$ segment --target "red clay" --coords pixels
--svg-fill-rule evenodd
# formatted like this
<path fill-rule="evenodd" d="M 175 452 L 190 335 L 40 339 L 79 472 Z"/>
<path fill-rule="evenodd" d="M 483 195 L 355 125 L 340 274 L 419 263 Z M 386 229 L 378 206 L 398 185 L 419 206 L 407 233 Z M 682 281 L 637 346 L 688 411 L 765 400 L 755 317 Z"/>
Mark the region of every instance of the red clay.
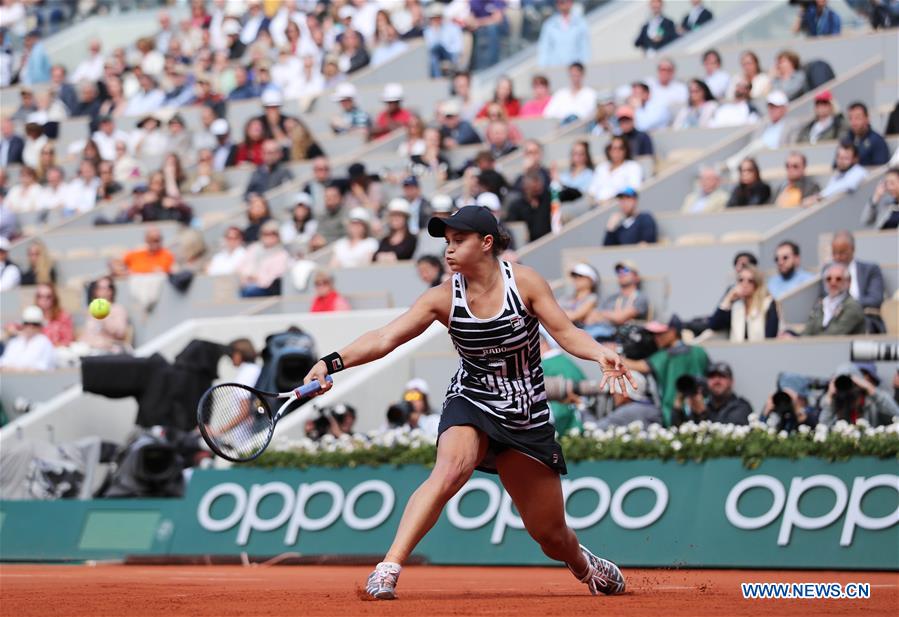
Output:
<path fill-rule="evenodd" d="M 18 617 L 112 617 L 158 615 L 178 617 L 373 615 L 432 617 L 447 615 L 574 617 L 580 616 L 673 617 L 685 616 L 800 615 L 871 615 L 896 616 L 899 612 L 899 575 L 894 572 L 807 572 L 691 570 L 625 570 L 629 592 L 619 597 L 593 597 L 563 568 L 491 568 L 416 566 L 405 568 L 400 581 L 399 599 L 392 602 L 361 600 L 361 585 L 370 570 L 364 567 L 330 566 L 87 566 L 3 565 L 0 569 L 0 614 Z M 872 584 L 870 600 L 743 600 L 739 582 L 866 582 Z"/>

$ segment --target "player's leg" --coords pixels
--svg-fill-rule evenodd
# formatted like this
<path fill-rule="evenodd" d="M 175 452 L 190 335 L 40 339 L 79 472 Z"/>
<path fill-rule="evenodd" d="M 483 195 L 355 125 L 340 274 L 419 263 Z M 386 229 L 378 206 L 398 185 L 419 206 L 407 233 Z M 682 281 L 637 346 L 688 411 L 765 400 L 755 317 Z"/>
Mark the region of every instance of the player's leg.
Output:
<path fill-rule="evenodd" d="M 496 457 L 497 468 L 502 483 L 518 510 L 527 531 L 538 543 L 545 554 L 552 559 L 564 562 L 578 579 L 587 584 L 592 593 L 623 593 L 625 585 L 623 576 L 613 563 L 595 556 L 588 550 L 580 545 L 575 532 L 567 525 L 560 477 L 558 473 L 536 460 L 510 448 Z"/>
<path fill-rule="evenodd" d="M 394 590 L 401 566 L 421 539 L 436 523 L 445 505 L 461 488 L 470 477 L 476 466 L 484 457 L 489 442 L 485 434 L 470 426 L 452 426 L 442 433 L 439 440 L 436 464 L 429 477 L 411 496 L 406 506 L 393 543 L 385 557 L 368 579 L 367 592 L 378 599 L 391 599 L 395 597 Z"/>

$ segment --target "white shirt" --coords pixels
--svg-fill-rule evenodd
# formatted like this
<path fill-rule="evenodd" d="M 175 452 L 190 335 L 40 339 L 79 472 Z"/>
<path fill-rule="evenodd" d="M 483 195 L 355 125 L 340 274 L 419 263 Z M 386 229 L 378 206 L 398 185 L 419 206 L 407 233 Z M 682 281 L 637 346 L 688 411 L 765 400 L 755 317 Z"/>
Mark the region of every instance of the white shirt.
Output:
<path fill-rule="evenodd" d="M 287 98 L 293 98 L 299 90 L 299 85 L 302 81 L 300 76 L 303 66 L 301 60 L 296 56 L 281 57 L 278 62 L 271 67 L 271 72 L 272 82 L 282 90 Z"/>
<path fill-rule="evenodd" d="M 307 221 L 302 232 L 298 232 L 295 224 L 292 220 L 284 222 L 281 226 L 279 231 L 282 244 L 288 245 L 296 241 L 303 244 L 308 244 L 317 232 L 317 221 L 313 220 Z"/>
<path fill-rule="evenodd" d="M 18 184 L 13 186 L 10 190 L 5 199 L 6 203 L 13 212 L 22 213 L 37 210 L 39 206 L 39 201 L 42 193 L 42 189 L 40 185 L 36 183 L 26 189 L 23 185 Z"/>
<path fill-rule="evenodd" d="M 100 130 L 93 132 L 92 139 L 97 146 L 101 157 L 105 160 L 110 161 L 114 161 L 116 156 L 115 146 L 117 141 L 121 141 L 128 144 L 128 133 L 116 128 L 110 136 Z"/>
<path fill-rule="evenodd" d="M 575 93 L 569 88 L 562 88 L 554 94 L 543 112 L 544 117 L 563 120 L 573 115 L 581 119 L 586 119 L 595 115 L 596 109 L 596 93 L 592 88 L 583 87 Z"/>
<path fill-rule="evenodd" d="M 850 276 L 850 283 L 849 294 L 857 300 L 860 298 L 860 290 L 857 269 L 857 263 L 854 259 L 849 265 L 847 270 Z"/>
<path fill-rule="evenodd" d="M 378 241 L 373 238 L 367 238 L 352 246 L 348 238 L 344 237 L 334 242 L 333 249 L 332 267 L 338 267 L 342 268 L 366 266 L 372 264 L 372 259 L 378 248 Z"/>
<path fill-rule="evenodd" d="M 67 186 L 65 205 L 67 215 L 89 211 L 95 208 L 97 192 L 99 185 L 99 179 L 95 178 L 87 184 L 82 178 L 78 177 L 69 182 Z"/>
<path fill-rule="evenodd" d="M 710 128 L 715 128 L 741 126 L 754 123 L 758 121 L 758 115 L 750 109 L 749 105 L 743 100 L 738 102 L 726 103 L 719 106 L 710 124 Z"/>
<path fill-rule="evenodd" d="M 786 125 L 787 127 L 786 116 L 776 123 L 768 124 L 764 129 L 759 139 L 765 148 L 772 150 L 780 148 L 784 141 Z"/>
<path fill-rule="evenodd" d="M 713 74 L 705 76 L 705 81 L 715 98 L 720 100 L 724 98 L 728 90 L 730 83 L 730 76 L 727 72 L 720 68 L 713 73 Z"/>
<path fill-rule="evenodd" d="M 823 297 L 823 316 L 822 325 L 825 329 L 833 318 L 837 310 L 846 298 L 846 294 L 841 294 L 835 297 L 827 296 Z"/>
<path fill-rule="evenodd" d="M 640 131 L 647 132 L 667 127 L 671 123 L 672 117 L 671 111 L 664 101 L 653 96 L 641 107 L 634 108 L 634 124 L 636 129 Z"/>
<path fill-rule="evenodd" d="M 860 165 L 858 163 L 844 172 L 836 171 L 822 190 L 820 194 L 820 198 L 826 198 L 844 192 L 853 192 L 857 190 L 862 181 L 867 177 L 868 173 L 866 169 Z"/>
<path fill-rule="evenodd" d="M 251 387 L 255 386 L 262 369 L 261 365 L 250 362 L 243 362 L 238 368 L 232 382 L 242 384 Z"/>
<path fill-rule="evenodd" d="M 831 116 L 822 121 L 815 121 L 811 127 L 809 133 L 809 143 L 813 145 L 817 143 L 821 134 L 830 128 L 835 118 Z"/>
<path fill-rule="evenodd" d="M 43 333 L 39 333 L 26 340 L 24 336 L 16 336 L 8 342 L 4 352 L 0 359 L 0 367 L 42 371 L 47 371 L 56 368 L 56 353 L 50 340 Z"/>
<path fill-rule="evenodd" d="M 240 33 L 239 40 L 245 45 L 250 45 L 256 40 L 259 34 L 265 16 L 261 9 L 256 17 L 249 16 Z"/>
<path fill-rule="evenodd" d="M 82 61 L 71 75 L 69 81 L 76 84 L 83 81 L 94 82 L 98 81 L 103 77 L 104 61 L 104 55 L 101 53 L 90 57 Z"/>
<path fill-rule="evenodd" d="M 3 262 L 0 266 L 0 292 L 16 288 L 20 284 L 21 276 L 21 271 L 16 265 L 8 262 Z"/>
<path fill-rule="evenodd" d="M 40 196 L 38 200 L 38 208 L 41 210 L 51 210 L 64 207 L 68 193 L 66 183 L 61 182 L 55 189 L 49 185 L 42 188 Z"/>
<path fill-rule="evenodd" d="M 230 253 L 224 250 L 217 252 L 212 258 L 207 268 L 207 274 L 212 276 L 229 275 L 235 274 L 244 257 L 246 250 L 242 245 Z"/>
<path fill-rule="evenodd" d="M 609 162 L 605 162 L 596 167 L 590 187 L 589 192 L 596 200 L 603 201 L 614 197 L 622 190 L 628 187 L 638 189 L 642 182 L 642 167 L 635 161 L 626 161 L 613 171 Z"/>
<path fill-rule="evenodd" d="M 689 94 L 687 85 L 682 82 L 675 80 L 671 80 L 668 84 L 663 86 L 655 77 L 647 79 L 647 84 L 650 88 L 650 94 L 651 100 L 657 100 L 663 103 L 667 106 L 672 117 L 676 114 L 679 109 L 687 105 Z"/>
<path fill-rule="evenodd" d="M 352 27 L 364 37 L 366 46 L 370 48 L 373 42 L 376 26 L 376 16 L 381 7 L 377 2 L 368 1 L 362 8 L 358 8 L 353 16 L 351 21 Z"/>

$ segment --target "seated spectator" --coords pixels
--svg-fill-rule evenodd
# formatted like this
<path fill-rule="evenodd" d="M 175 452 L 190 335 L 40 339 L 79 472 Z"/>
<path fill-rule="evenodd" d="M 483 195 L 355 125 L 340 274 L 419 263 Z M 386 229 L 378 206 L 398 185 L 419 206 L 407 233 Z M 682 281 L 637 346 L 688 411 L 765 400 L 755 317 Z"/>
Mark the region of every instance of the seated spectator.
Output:
<path fill-rule="evenodd" d="M 676 66 L 673 60 L 669 58 L 662 58 L 657 65 L 656 76 L 647 78 L 644 83 L 648 86 L 653 102 L 663 105 L 669 110 L 669 121 L 679 113 L 680 109 L 688 104 L 689 94 L 687 85 L 676 78 Z"/>
<path fill-rule="evenodd" d="M 186 192 L 193 194 L 216 193 L 223 192 L 228 189 L 228 183 L 223 174 L 215 168 L 214 154 L 212 150 L 208 149 L 200 149 L 197 155 L 197 163 L 190 175 L 184 182 Z"/>
<path fill-rule="evenodd" d="M 344 187 L 336 181 L 332 181 L 325 189 L 324 196 L 324 211 L 316 217 L 317 225 L 317 232 L 313 237 L 310 247 L 313 251 L 332 243 L 342 237 L 345 226 L 344 221 Z"/>
<path fill-rule="evenodd" d="M 777 246 L 775 254 L 775 264 L 778 272 L 767 280 L 768 291 L 777 300 L 791 291 L 815 278 L 811 273 L 801 268 L 800 249 L 798 245 L 791 241 L 783 241 Z"/>
<path fill-rule="evenodd" d="M 682 213 L 710 213 L 723 211 L 729 198 L 728 193 L 721 188 L 721 177 L 717 170 L 712 167 L 705 166 L 699 169 L 697 190 L 690 193 L 685 197 L 681 210 Z"/>
<path fill-rule="evenodd" d="M 618 107 L 616 112 L 616 116 L 620 130 L 619 135 L 628 141 L 630 155 L 635 157 L 640 156 L 652 156 L 654 153 L 654 147 L 650 136 L 646 133 L 636 128 L 634 120 L 635 115 L 632 107 L 625 105 Z"/>
<path fill-rule="evenodd" d="M 398 83 L 389 83 L 384 86 L 381 98 L 386 107 L 380 112 L 375 121 L 371 133 L 372 138 L 380 137 L 407 126 L 412 118 L 410 111 L 402 106 L 402 102 L 404 94 L 402 85 Z"/>
<path fill-rule="evenodd" d="M 103 160 L 99 163 L 98 170 L 99 183 L 97 195 L 97 200 L 105 201 L 109 201 L 117 196 L 123 191 L 123 185 L 114 179 L 114 166 L 112 162 Z"/>
<path fill-rule="evenodd" d="M 666 102 L 653 96 L 649 84 L 642 82 L 634 82 L 631 86 L 631 95 L 628 101 L 634 111 L 634 119 L 635 127 L 641 131 L 648 132 L 666 127 L 671 123 L 672 117 L 671 112 Z"/>
<path fill-rule="evenodd" d="M 209 131 L 215 139 L 215 143 L 212 147 L 214 167 L 215 171 L 221 171 L 236 164 L 238 146 L 231 141 L 230 132 L 230 127 L 227 120 L 223 118 L 216 118 L 210 126 Z M 248 151 L 243 155 L 251 158 Z"/>
<path fill-rule="evenodd" d="M 21 274 L 20 285 L 55 284 L 57 276 L 54 261 L 50 255 L 46 245 L 40 238 L 34 238 L 28 247 L 28 269 Z"/>
<path fill-rule="evenodd" d="M 9 259 L 9 251 L 11 244 L 7 237 L 0 235 L 0 292 L 4 292 L 20 286 L 21 272 L 18 266 Z"/>
<path fill-rule="evenodd" d="M 251 387 L 256 385 L 262 371 L 262 367 L 257 361 L 258 355 L 251 341 L 246 338 L 239 338 L 232 341 L 228 344 L 228 354 L 235 369 L 237 369 L 235 374 L 231 381 L 240 384 Z"/>
<path fill-rule="evenodd" d="M 154 113 L 162 108 L 165 98 L 165 93 L 158 87 L 156 79 L 152 76 L 142 71 L 138 77 L 139 86 L 139 90 L 128 98 L 128 103 L 125 111 L 125 115 L 130 116 L 143 116 Z M 79 115 L 85 115 L 85 110 L 90 109 L 90 102 L 82 99 Z M 99 108 L 99 100 L 97 100 L 97 110 L 91 115 L 95 115 Z"/>
<path fill-rule="evenodd" d="M 569 67 L 568 71 L 570 87 L 561 88 L 555 92 L 544 110 L 544 117 L 558 119 L 564 124 L 576 120 L 589 118 L 594 114 L 596 103 L 596 91 L 584 84 L 585 67 L 579 62 L 573 62 Z"/>
<path fill-rule="evenodd" d="M 237 64 L 234 68 L 235 87 L 228 93 L 228 101 L 237 101 L 253 99 L 257 98 L 261 95 L 261 91 L 258 85 L 254 83 L 250 77 L 246 68 Z"/>
<path fill-rule="evenodd" d="M 843 134 L 845 121 L 842 113 L 836 113 L 832 95 L 829 89 L 816 94 L 814 101 L 814 119 L 800 128 L 796 139 L 797 143 L 805 143 L 816 144 L 820 141 L 836 140 Z"/>
<path fill-rule="evenodd" d="M 515 151 L 518 147 L 511 138 L 510 126 L 507 122 L 499 121 L 491 121 L 487 126 L 485 133 L 486 142 L 490 153 L 494 159 L 499 159 Z"/>
<path fill-rule="evenodd" d="M 617 196 L 626 188 L 639 189 L 642 183 L 643 170 L 640 164 L 633 160 L 628 140 L 622 136 L 612 137 L 606 146 L 605 153 L 607 160 L 597 166 L 594 171 L 592 181 L 588 191 L 591 197 L 601 204 L 608 201 Z"/>
<path fill-rule="evenodd" d="M 35 306 L 39 307 L 43 314 L 43 323 L 42 332 L 50 341 L 54 347 L 66 347 L 74 341 L 74 327 L 71 315 L 61 307 L 59 298 L 55 286 L 49 283 L 42 283 L 37 285 L 34 296 Z M 12 334 L 17 333 L 22 327 L 17 324 L 11 324 L 6 330 Z"/>
<path fill-rule="evenodd" d="M 399 33 L 392 23 L 388 22 L 382 31 L 377 32 L 375 37 L 373 50 L 371 56 L 371 66 L 376 67 L 384 64 L 404 53 L 408 48 L 408 43 L 402 40 Z"/>
<path fill-rule="evenodd" d="M 860 102 L 852 102 L 848 108 L 849 129 L 842 140 L 853 144 L 858 152 L 858 163 L 863 166 L 874 166 L 886 164 L 890 158 L 889 148 L 885 140 L 871 128 L 867 106 Z"/>
<path fill-rule="evenodd" d="M 733 392 L 733 374 L 730 365 L 725 362 L 716 362 L 709 365 L 705 375 L 707 382 L 707 395 L 702 388 L 697 388 L 691 396 L 685 396 L 679 393 L 674 402 L 672 417 L 672 424 L 679 425 L 686 421 L 699 422 L 706 421 L 723 424 L 747 425 L 752 409 L 748 401 Z"/>
<path fill-rule="evenodd" d="M 641 422 L 644 427 L 654 424 L 662 424 L 663 420 L 661 411 L 652 400 L 648 390 L 648 380 L 642 373 L 633 372 L 632 377 L 638 386 L 634 387 L 631 383 L 626 383 L 625 392 L 616 392 L 611 395 L 613 407 L 612 411 L 598 420 L 597 427 L 602 430 L 627 426 L 635 421 Z"/>
<path fill-rule="evenodd" d="M 845 266 L 850 277 L 849 294 L 860 303 L 866 314 L 867 329 L 868 333 L 882 333 L 886 331 L 880 316 L 880 309 L 884 295 L 884 280 L 882 270 L 877 263 L 856 260 L 854 256 L 855 248 L 855 239 L 849 231 L 839 231 L 834 234 L 831 244 L 832 260 Z M 820 295 L 824 296 L 827 292 L 824 277 L 825 271 L 822 271 L 822 284 Z"/>
<path fill-rule="evenodd" d="M 91 139 L 98 147 L 101 157 L 105 160 L 115 160 L 115 145 L 117 141 L 127 141 L 128 135 L 125 131 L 116 128 L 114 119 L 110 116 L 101 116 L 98 120 L 98 129 L 91 134 Z"/>
<path fill-rule="evenodd" d="M 263 114 L 257 117 L 263 124 L 265 139 L 272 139 L 282 146 L 287 146 L 291 143 L 290 128 L 301 121 L 297 118 L 283 113 L 282 109 L 284 101 L 281 93 L 270 87 L 262 93 L 261 100 L 263 107 Z"/>
<path fill-rule="evenodd" d="M 409 226 L 409 221 L 411 214 L 411 208 L 409 202 L 402 198 L 395 198 L 389 202 L 387 209 L 388 229 L 387 235 L 381 240 L 373 259 L 377 263 L 393 263 L 397 261 L 411 259 L 415 252 L 417 244 L 417 236 L 410 233 Z"/>
<path fill-rule="evenodd" d="M 397 148 L 397 153 L 402 157 L 411 158 L 415 156 L 420 156 L 424 153 L 426 146 L 424 138 L 425 123 L 419 115 L 415 114 L 411 114 L 409 121 L 406 126 L 404 139 Z"/>
<path fill-rule="evenodd" d="M 283 149 L 275 140 L 266 140 L 263 144 L 263 163 L 257 167 L 251 176 L 244 194 L 245 198 L 252 193 L 264 194 L 270 190 L 293 179 L 293 174 L 287 166 L 283 164 Z"/>
<path fill-rule="evenodd" d="M 878 184 L 872 196 L 866 203 L 861 216 L 862 224 L 877 230 L 896 229 L 899 224 L 899 168 L 893 167 L 886 172 L 884 177 Z"/>
<path fill-rule="evenodd" d="M 529 171 L 524 176 L 522 183 L 522 196 L 514 201 L 509 205 L 506 221 L 522 221 L 527 224 L 529 235 L 529 241 L 533 241 L 551 232 L 551 198 L 548 187 L 539 171 Z"/>
<path fill-rule="evenodd" d="M 554 164 L 551 175 L 553 182 L 557 182 L 560 188 L 576 189 L 582 195 L 588 194 L 594 177 L 594 165 L 591 155 L 589 142 L 585 140 L 580 140 L 572 143 L 568 169 L 559 174 Z"/>
<path fill-rule="evenodd" d="M 585 263 L 577 263 L 569 271 L 573 286 L 573 293 L 561 299 L 559 303 L 569 320 L 579 327 L 583 327 L 588 317 L 598 304 L 599 275 L 593 267 Z"/>
<path fill-rule="evenodd" d="M 139 209 L 129 212 L 128 216 L 129 220 L 137 219 L 143 222 L 164 221 L 174 220 L 186 225 L 192 220 L 192 209 L 185 204 L 177 192 L 173 194 L 167 190 L 165 178 L 163 171 L 156 171 L 150 177 L 148 189 L 143 193 Z"/>
<path fill-rule="evenodd" d="M 795 151 L 788 154 L 785 164 L 787 178 L 777 191 L 774 202 L 777 206 L 790 208 L 800 206 L 808 197 L 818 194 L 821 190 L 819 186 L 813 179 L 806 176 L 806 157 L 801 152 Z"/>
<path fill-rule="evenodd" d="M 444 18 L 445 7 L 438 3 L 428 5 L 427 10 L 428 24 L 423 33 L 425 44 L 429 54 L 430 78 L 437 78 L 450 74 L 458 65 L 460 57 L 464 47 L 464 37 L 462 29 L 454 21 Z"/>
<path fill-rule="evenodd" d="M 243 242 L 244 238 L 242 230 L 236 226 L 233 225 L 226 228 L 223 238 L 221 250 L 215 253 L 206 268 L 206 273 L 211 276 L 217 276 L 232 275 L 236 273 L 245 255 L 245 250 Z"/>
<path fill-rule="evenodd" d="M 361 132 L 367 136 L 372 128 L 372 122 L 370 116 L 355 103 L 356 87 L 349 83 L 341 83 L 337 87 L 331 100 L 340 105 L 342 111 L 337 115 L 332 117 L 330 123 L 332 131 L 336 134 L 341 134 L 349 132 Z"/>
<path fill-rule="evenodd" d="M 127 252 L 122 259 L 129 274 L 144 274 L 158 272 L 170 273 L 175 262 L 174 255 L 167 249 L 163 247 L 162 234 L 156 226 L 149 226 L 145 232 L 145 247 Z"/>
<path fill-rule="evenodd" d="M 95 164 L 88 160 L 82 160 L 79 166 L 79 174 L 67 184 L 65 193 L 66 197 L 63 211 L 64 217 L 89 211 L 95 207 L 100 181 L 97 175 L 97 169 Z"/>
<path fill-rule="evenodd" d="M 7 343 L 0 358 L 0 369 L 12 371 L 49 371 L 55 369 L 57 365 L 56 353 L 50 340 L 43 334 L 42 329 L 44 325 L 44 313 L 39 307 L 31 305 L 25 308 L 22 314 L 22 327 L 18 334 Z"/>
<path fill-rule="evenodd" d="M 615 95 L 609 90 L 602 90 L 597 95 L 597 103 L 595 114 L 588 125 L 588 132 L 592 135 L 597 136 L 618 134 L 620 132 L 616 118 Z"/>
<path fill-rule="evenodd" d="M 441 133 L 444 138 L 444 144 L 449 150 L 458 146 L 474 144 L 478 144 L 482 142 L 481 138 L 470 122 L 461 118 L 461 105 L 459 101 L 451 98 L 440 105 L 441 125 Z"/>
<path fill-rule="evenodd" d="M 247 215 L 248 225 L 243 231 L 243 239 L 247 245 L 259 241 L 261 226 L 266 222 L 272 219 L 271 209 L 268 202 L 264 196 L 255 193 L 248 196 L 247 201 Z"/>
<path fill-rule="evenodd" d="M 706 83 L 698 79 L 691 79 L 688 86 L 689 96 L 688 104 L 680 109 L 672 124 L 672 128 L 676 129 L 699 128 L 706 128 L 710 126 L 718 107 L 717 101 Z"/>
<path fill-rule="evenodd" d="M 369 265 L 378 249 L 378 241 L 371 236 L 371 228 L 372 216 L 369 210 L 363 207 L 354 207 L 349 212 L 346 224 L 346 235 L 334 242 L 331 263 L 331 268 L 344 268 L 365 266 Z"/>
<path fill-rule="evenodd" d="M 524 176 L 529 172 L 534 172 L 539 173 L 547 190 L 549 190 L 551 179 L 550 171 L 545 167 L 543 158 L 544 154 L 542 143 L 534 139 L 530 139 L 525 141 L 522 148 L 523 152 L 522 172 L 512 184 L 512 190 L 521 192 L 523 183 Z M 492 189 L 494 187 L 485 187 L 485 190 L 490 190 L 498 195 L 502 193 Z M 479 181 L 484 179 L 479 177 Z"/>
<path fill-rule="evenodd" d="M 772 74 L 771 87 L 772 91 L 782 91 L 790 101 L 794 100 L 805 92 L 806 82 L 806 74 L 801 68 L 800 58 L 796 53 L 790 50 L 783 50 L 777 55 L 775 65 Z"/>
<path fill-rule="evenodd" d="M 733 98 L 729 101 L 721 102 L 718 107 L 709 125 L 710 128 L 716 128 L 742 126 L 755 123 L 759 118 L 759 113 L 751 102 L 749 82 L 742 79 L 736 82 Z"/>
<path fill-rule="evenodd" d="M 520 116 L 521 106 L 521 101 L 515 96 L 511 79 L 507 76 L 503 76 L 498 79 L 494 93 L 493 98 L 481 108 L 476 117 L 480 119 L 488 117 L 488 109 L 491 103 L 496 103 L 502 106 L 507 118 L 514 118 Z"/>
<path fill-rule="evenodd" d="M 722 300 L 709 320 L 709 328 L 717 331 L 730 330 L 730 342 L 755 342 L 778 336 L 780 322 L 778 305 L 766 287 L 764 274 L 756 266 L 748 266 L 738 272 L 736 282 Z"/>
<path fill-rule="evenodd" d="M 249 245 L 238 269 L 238 275 L 240 286 L 240 296 L 245 298 L 281 295 L 281 279 L 287 271 L 289 256 L 286 250 L 280 242 L 278 221 L 270 220 L 264 223 L 260 229 L 259 241 Z"/>
<path fill-rule="evenodd" d="M 545 110 L 552 97 L 549 81 L 544 75 L 536 75 L 531 79 L 532 98 L 523 104 L 520 111 L 519 116 L 523 118 L 540 117 L 544 116 Z"/>
<path fill-rule="evenodd" d="M 727 96 L 731 80 L 730 76 L 722 67 L 722 62 L 721 57 L 718 51 L 714 49 L 710 49 L 703 53 L 702 59 L 705 75 L 701 80 L 707 85 L 714 99 L 718 100 L 723 99 Z"/>
<path fill-rule="evenodd" d="M 609 296 L 600 302 L 598 309 L 591 312 L 588 316 L 585 330 L 595 339 L 609 340 L 613 338 L 620 327 L 635 320 L 645 321 L 649 315 L 650 308 L 649 301 L 640 289 L 641 282 L 639 272 L 635 263 L 627 259 L 616 264 L 615 269 L 619 288 L 617 292 Z"/>
<path fill-rule="evenodd" d="M 329 312 L 350 310 L 351 306 L 344 296 L 339 293 L 334 286 L 333 276 L 329 273 L 325 271 L 317 271 L 314 276 L 315 297 L 310 308 L 310 312 Z"/>
<path fill-rule="evenodd" d="M 575 10 L 575 4 L 573 0 L 556 0 L 555 4 L 557 11 L 542 24 L 537 45 L 537 65 L 541 67 L 569 65 L 574 62 L 588 63 L 591 59 L 590 30 L 581 10 Z"/>
<path fill-rule="evenodd" d="M 114 164 L 114 176 L 115 180 L 121 183 L 132 181 L 141 177 L 141 166 L 137 159 L 131 156 L 128 151 L 126 142 L 118 141 L 115 146 L 116 156 Z"/>
<path fill-rule="evenodd" d="M 162 156 L 168 149 L 168 136 L 161 129 L 161 123 L 160 118 L 154 115 L 147 115 L 138 122 L 137 129 L 130 134 L 129 141 L 129 148 L 132 154 L 137 157 L 149 157 Z"/>
<path fill-rule="evenodd" d="M 417 236 L 418 232 L 422 229 L 426 228 L 428 222 L 432 214 L 432 207 L 430 201 L 423 197 L 422 190 L 418 178 L 411 174 L 402 180 L 402 190 L 403 196 L 409 204 L 410 210 L 408 224 L 408 228 L 410 233 Z"/>
<path fill-rule="evenodd" d="M 420 154 L 414 154 L 410 157 L 415 171 L 421 175 L 433 174 L 438 185 L 456 176 L 446 155 L 445 140 L 439 128 L 435 126 L 426 126 L 422 134 L 423 150 Z"/>
<path fill-rule="evenodd" d="M 725 164 L 728 169 L 733 170 L 739 165 L 740 161 L 761 151 L 778 149 L 786 143 L 790 130 L 790 124 L 786 117 L 788 102 L 786 95 L 782 92 L 775 90 L 767 96 L 767 115 L 754 131 L 753 136 L 749 143 L 727 159 Z"/>
<path fill-rule="evenodd" d="M 297 193 L 294 201 L 294 205 L 291 209 L 291 218 L 282 224 L 280 229 L 281 241 L 292 255 L 305 255 L 308 251 L 311 241 L 317 230 L 317 221 L 312 218 L 311 197 L 306 193 Z"/>
<path fill-rule="evenodd" d="M 770 186 L 761 179 L 757 162 L 752 158 L 746 158 L 739 164 L 739 182 L 733 190 L 726 206 L 727 208 L 736 207 L 753 206 L 769 204 L 771 196 Z"/>
<path fill-rule="evenodd" d="M 845 364 L 838 367 L 821 402 L 822 407 L 819 420 L 820 424 L 831 427 L 839 420 L 854 424 L 862 418 L 872 427 L 887 426 L 893 423 L 899 415 L 899 406 L 888 393 L 878 388 L 879 378 L 873 365 Z"/>
<path fill-rule="evenodd" d="M 633 187 L 626 187 L 617 194 L 619 210 L 611 214 L 606 226 L 606 233 L 603 244 L 605 246 L 613 246 L 657 242 L 657 226 L 654 218 L 649 212 L 638 212 L 638 193 Z"/>
<path fill-rule="evenodd" d="M 4 116 L 0 123 L 0 163 L 4 168 L 16 164 L 22 164 L 22 155 L 24 151 L 24 139 L 15 133 L 16 127 L 12 119 L 9 117 Z"/>
<path fill-rule="evenodd" d="M 348 176 L 346 181 L 348 189 L 345 200 L 347 209 L 358 207 L 366 208 L 374 217 L 380 211 L 383 200 L 383 188 L 380 177 L 377 173 L 371 174 L 367 172 L 364 163 L 359 162 L 351 164 L 348 168 Z M 380 220 L 371 220 L 371 227 L 376 232 L 380 232 Z"/>
<path fill-rule="evenodd" d="M 850 295 L 849 290 L 851 282 L 851 276 L 847 267 L 841 263 L 832 263 L 825 268 L 823 282 L 827 291 L 827 295 L 817 301 L 808 318 L 802 334 L 808 336 L 827 335 L 831 336 L 861 334 L 865 333 L 865 313 L 860 303 Z"/>
<path fill-rule="evenodd" d="M 370 57 L 359 33 L 352 29 L 347 29 L 339 38 L 337 42 L 338 60 L 338 66 L 341 72 L 347 74 L 351 74 L 367 66 L 370 62 Z"/>
<path fill-rule="evenodd" d="M 868 176 L 867 170 L 859 162 L 858 151 L 852 143 L 841 143 L 837 149 L 834 173 L 820 192 L 805 199 L 803 205 L 811 205 L 843 192 L 854 193 Z"/>
<path fill-rule="evenodd" d="M 88 347 L 91 352 L 98 353 L 123 353 L 130 348 L 129 331 L 129 320 L 127 311 L 124 306 L 116 302 L 116 287 L 112 277 L 104 276 L 90 283 L 88 290 L 89 302 L 99 298 L 107 300 L 110 304 L 110 313 L 103 319 L 87 317 L 77 342 Z"/>
<path fill-rule="evenodd" d="M 663 0 L 649 0 L 650 19 L 642 25 L 638 36 L 634 43 L 635 47 L 642 50 L 647 55 L 664 47 L 678 38 L 677 30 L 674 22 L 662 13 L 663 7 Z"/>
<path fill-rule="evenodd" d="M 624 359 L 624 364 L 628 369 L 645 374 L 652 373 L 658 386 L 659 396 L 661 400 L 662 419 L 665 426 L 672 426 L 674 402 L 678 394 L 676 384 L 679 378 L 685 375 L 694 376 L 704 375 L 709 363 L 708 356 L 703 348 L 685 344 L 681 339 L 681 321 L 675 315 L 668 323 L 650 322 L 645 328 L 653 334 L 658 350 L 645 360 Z"/>
<path fill-rule="evenodd" d="M 443 282 L 445 274 L 444 266 L 441 259 L 433 255 L 423 255 L 416 260 L 416 269 L 420 280 L 430 287 L 434 287 L 438 286 Z"/>
<path fill-rule="evenodd" d="M 40 199 L 42 195 L 42 187 L 38 182 L 35 170 L 31 167 L 27 166 L 22 166 L 19 175 L 19 183 L 13 186 L 5 197 L 5 201 L 13 212 L 22 213 L 34 211 L 38 210 Z"/>
<path fill-rule="evenodd" d="M 568 354 L 564 353 L 557 345 L 551 345 L 545 336 L 541 333 L 539 337 L 542 369 L 545 377 L 561 377 L 571 382 L 578 383 L 587 379 L 583 372 Z M 567 435 L 572 431 L 580 431 L 583 427 L 579 411 L 576 404 L 577 396 L 571 393 L 568 399 L 563 401 L 553 400 L 549 401 L 551 420 L 557 436 Z"/>
<path fill-rule="evenodd" d="M 690 0 L 692 5 L 690 10 L 683 18 L 677 29 L 678 35 L 683 35 L 693 31 L 713 20 L 714 14 L 703 4 L 703 0 Z"/>
<path fill-rule="evenodd" d="M 793 28 L 794 33 L 802 32 L 811 37 L 839 35 L 841 31 L 841 20 L 838 14 L 828 6 L 828 0 L 815 0 L 814 2 L 802 5 Z"/>

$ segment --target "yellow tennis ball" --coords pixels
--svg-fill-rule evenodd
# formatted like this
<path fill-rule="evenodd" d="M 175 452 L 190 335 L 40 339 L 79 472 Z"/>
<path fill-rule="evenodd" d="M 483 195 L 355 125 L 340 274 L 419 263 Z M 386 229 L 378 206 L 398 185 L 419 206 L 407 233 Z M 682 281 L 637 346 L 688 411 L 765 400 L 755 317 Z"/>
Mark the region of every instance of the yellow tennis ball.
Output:
<path fill-rule="evenodd" d="M 111 305 L 106 299 L 96 298 L 89 304 L 89 311 L 92 316 L 97 319 L 104 319 L 110 313 Z"/>

